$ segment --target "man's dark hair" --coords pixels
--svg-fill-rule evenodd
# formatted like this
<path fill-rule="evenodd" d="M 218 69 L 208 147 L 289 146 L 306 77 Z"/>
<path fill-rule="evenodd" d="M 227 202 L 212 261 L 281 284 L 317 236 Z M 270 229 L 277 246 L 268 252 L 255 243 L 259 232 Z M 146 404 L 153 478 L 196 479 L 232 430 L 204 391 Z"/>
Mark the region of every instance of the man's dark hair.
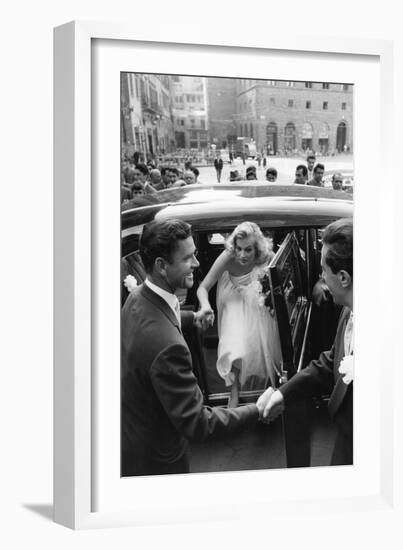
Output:
<path fill-rule="evenodd" d="M 328 248 L 325 260 L 333 273 L 337 273 L 341 270 L 347 271 L 353 279 L 353 219 L 339 219 L 326 227 L 323 236 L 323 242 Z"/>
<path fill-rule="evenodd" d="M 143 175 L 147 176 L 149 175 L 149 171 L 148 167 L 144 164 L 143 163 L 139 163 L 135 165 L 136 169 L 140 171 Z"/>
<path fill-rule="evenodd" d="M 310 154 L 308 155 L 306 160 L 308 161 L 310 159 L 316 160 L 316 158 L 315 154 Z"/>
<path fill-rule="evenodd" d="M 296 167 L 296 171 L 301 170 L 304 177 L 306 177 L 308 174 L 308 170 L 306 165 L 301 164 Z"/>
<path fill-rule="evenodd" d="M 200 173 L 198 169 L 198 168 L 191 166 L 190 169 L 195 175 L 197 180 L 197 176 L 198 177 Z"/>
<path fill-rule="evenodd" d="M 318 169 L 322 169 L 324 171 L 325 168 L 323 164 L 321 163 L 317 163 L 314 168 L 313 171 L 313 173 L 316 173 Z"/>
<path fill-rule="evenodd" d="M 179 175 L 179 171 L 176 167 L 172 166 L 168 166 L 166 169 L 166 171 L 175 173 L 176 177 L 177 176 Z"/>
<path fill-rule="evenodd" d="M 272 167 L 266 170 L 266 179 L 268 175 L 272 175 L 276 177 L 277 178 L 278 173 L 276 169 Z"/>
<path fill-rule="evenodd" d="M 139 245 L 140 255 L 147 273 L 152 273 L 156 258 L 161 257 L 170 263 L 172 260 L 172 256 L 176 249 L 178 240 L 184 240 L 192 236 L 191 225 L 181 220 L 173 219 L 162 221 L 154 221 L 149 223 L 144 226 Z"/>

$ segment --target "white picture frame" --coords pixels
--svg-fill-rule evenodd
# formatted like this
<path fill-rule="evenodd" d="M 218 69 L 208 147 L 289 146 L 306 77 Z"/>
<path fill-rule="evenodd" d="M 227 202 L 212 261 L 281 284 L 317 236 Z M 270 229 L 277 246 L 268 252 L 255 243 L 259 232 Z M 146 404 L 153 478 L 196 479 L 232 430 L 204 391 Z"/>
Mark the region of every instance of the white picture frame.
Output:
<path fill-rule="evenodd" d="M 105 382 L 98 376 L 97 363 L 106 354 L 114 368 L 116 376 L 110 389 L 115 410 L 119 384 L 119 356 L 116 348 L 116 327 L 113 330 L 114 345 L 102 355 L 96 347 L 105 330 L 105 310 L 118 316 L 120 302 L 113 293 L 105 304 L 102 289 L 116 278 L 116 271 L 105 266 L 105 256 L 113 257 L 116 250 L 115 228 L 119 226 L 120 210 L 113 211 L 114 192 L 111 195 L 93 187 L 115 173 L 116 161 L 112 161 L 100 169 L 93 155 L 111 144 L 111 158 L 116 159 L 119 141 L 108 144 L 105 135 L 116 136 L 113 109 L 119 112 L 119 103 L 113 106 L 105 119 L 99 117 L 99 103 L 115 98 L 117 82 L 94 100 L 94 84 L 105 83 L 111 69 L 114 74 L 133 69 L 123 52 L 132 45 L 148 53 L 135 61 L 138 72 L 152 72 L 158 66 L 161 48 L 170 49 L 170 57 L 178 59 L 178 50 L 193 58 L 179 60 L 184 75 L 199 57 L 201 64 L 210 62 L 212 55 L 239 55 L 238 59 L 252 60 L 246 71 L 251 77 L 259 77 L 259 63 L 252 62 L 272 53 L 282 68 L 292 59 L 305 59 L 309 80 L 315 80 L 315 64 L 330 75 L 325 63 L 346 65 L 358 57 L 364 66 L 351 82 L 365 82 L 365 65 L 375 77 L 372 108 L 380 146 L 371 154 L 371 171 L 365 163 L 365 120 L 362 117 L 368 106 L 355 108 L 355 138 L 358 146 L 356 181 L 366 181 L 366 190 L 379 206 L 371 221 L 366 211 L 358 212 L 362 235 L 372 226 L 372 244 L 379 259 L 386 258 L 394 244 L 383 236 L 393 233 L 393 185 L 378 196 L 377 182 L 382 165 L 390 182 L 392 115 L 393 115 L 393 48 L 390 41 L 271 35 L 251 41 L 238 36 L 234 43 L 222 42 L 218 36 L 210 46 L 184 36 L 173 45 L 167 36 L 152 36 L 152 33 L 121 24 L 73 22 L 55 29 L 54 48 L 55 100 L 55 370 L 54 370 L 54 521 L 74 529 L 246 517 L 231 497 L 232 479 L 244 496 L 249 488 L 248 502 L 252 505 L 247 515 L 275 513 L 280 491 L 271 496 L 259 492 L 265 472 L 129 479 L 129 491 L 142 495 L 141 505 L 125 502 L 115 484 L 109 483 L 107 461 L 94 456 L 104 450 L 106 436 L 97 435 L 105 430 L 111 438 L 109 446 L 116 450 L 116 423 L 106 421 L 99 403 L 105 403 Z M 304 500 L 304 508 L 315 513 L 325 506 L 330 510 L 384 510 L 393 507 L 393 400 L 389 391 L 392 368 L 387 383 L 375 362 L 382 344 L 386 344 L 395 329 L 386 319 L 379 331 L 379 346 L 371 352 L 372 360 L 362 343 L 374 336 L 373 328 L 357 329 L 358 373 L 369 393 L 376 392 L 375 457 L 368 462 L 364 460 L 361 474 L 360 465 L 342 473 L 339 468 L 276 472 L 279 488 L 292 478 L 301 490 L 285 491 L 281 501 L 289 512 L 297 512 Z M 390 312 L 391 305 L 386 290 L 393 274 L 382 273 L 378 265 L 371 274 L 383 282 L 373 291 L 374 311 Z M 228 491 L 228 505 L 225 510 L 209 502 L 203 488 L 209 481 Z M 365 268 L 371 265 L 371 250 L 368 243 L 360 239 L 361 295 L 374 287 L 365 280 Z M 157 491 L 177 495 L 169 508 L 162 497 L 157 502 L 149 497 Z M 222 66 L 232 76 L 246 76 L 244 65 Z M 393 366 L 396 357 L 393 347 L 384 345 L 383 359 Z M 363 437 L 358 441 L 369 461 L 371 442 Z M 358 317 L 364 321 L 370 311 L 364 299 Z M 357 204 L 364 199 L 364 186 L 358 186 L 354 196 Z M 369 411 L 370 403 L 364 396 L 358 404 Z M 115 52 L 101 52 L 105 40 Z M 359 364 L 372 365 L 368 372 L 359 370 Z M 322 487 L 328 483 L 333 489 L 326 496 Z M 273 474 L 265 479 L 273 483 Z"/>

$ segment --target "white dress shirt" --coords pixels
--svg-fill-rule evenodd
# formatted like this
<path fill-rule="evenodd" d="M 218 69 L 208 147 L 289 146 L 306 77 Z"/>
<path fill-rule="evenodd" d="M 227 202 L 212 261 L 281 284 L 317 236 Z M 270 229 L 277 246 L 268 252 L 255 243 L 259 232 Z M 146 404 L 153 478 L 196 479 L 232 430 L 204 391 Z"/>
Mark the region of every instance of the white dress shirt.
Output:
<path fill-rule="evenodd" d="M 179 302 L 177 296 L 165 290 L 151 282 L 147 277 L 144 282 L 149 288 L 163 299 L 169 306 L 173 311 L 178 320 L 180 327 L 181 325 L 181 320 Z"/>
<path fill-rule="evenodd" d="M 353 312 L 351 311 L 349 318 L 347 322 L 345 331 L 344 336 L 344 341 L 345 355 L 350 355 L 353 353 L 354 343 L 353 319 Z"/>

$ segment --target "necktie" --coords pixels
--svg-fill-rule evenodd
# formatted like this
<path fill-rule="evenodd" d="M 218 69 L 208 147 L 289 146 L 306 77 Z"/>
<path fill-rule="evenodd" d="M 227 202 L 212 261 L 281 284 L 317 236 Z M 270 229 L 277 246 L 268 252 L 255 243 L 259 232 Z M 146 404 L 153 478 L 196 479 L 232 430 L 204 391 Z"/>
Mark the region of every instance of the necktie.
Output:
<path fill-rule="evenodd" d="M 175 307 L 175 314 L 178 320 L 179 326 L 181 329 L 181 320 L 180 309 L 179 302 L 176 298 Z"/>
<path fill-rule="evenodd" d="M 347 322 L 345 331 L 344 336 L 344 341 L 345 355 L 351 355 L 353 351 L 354 344 L 353 331 L 353 312 L 351 312 L 349 318 Z"/>

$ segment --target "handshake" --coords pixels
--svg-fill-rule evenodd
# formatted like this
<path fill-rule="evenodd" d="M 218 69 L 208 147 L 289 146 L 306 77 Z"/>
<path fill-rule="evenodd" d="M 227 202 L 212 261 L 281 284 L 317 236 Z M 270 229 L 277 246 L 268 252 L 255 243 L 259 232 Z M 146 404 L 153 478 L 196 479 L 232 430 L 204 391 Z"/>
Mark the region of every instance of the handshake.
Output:
<path fill-rule="evenodd" d="M 265 423 L 269 423 L 276 419 L 285 409 L 284 400 L 282 393 L 278 390 L 275 390 L 270 386 L 259 398 L 256 403 L 259 413 L 259 419 Z"/>

